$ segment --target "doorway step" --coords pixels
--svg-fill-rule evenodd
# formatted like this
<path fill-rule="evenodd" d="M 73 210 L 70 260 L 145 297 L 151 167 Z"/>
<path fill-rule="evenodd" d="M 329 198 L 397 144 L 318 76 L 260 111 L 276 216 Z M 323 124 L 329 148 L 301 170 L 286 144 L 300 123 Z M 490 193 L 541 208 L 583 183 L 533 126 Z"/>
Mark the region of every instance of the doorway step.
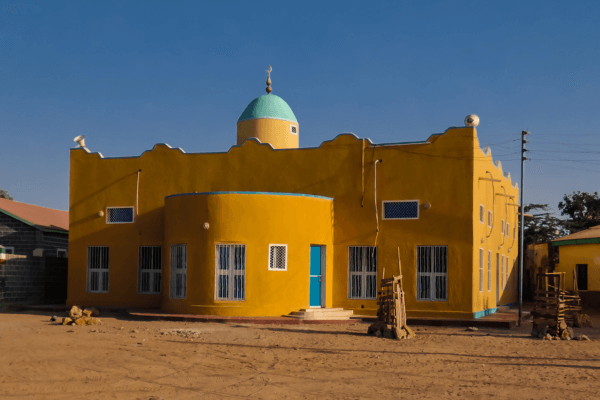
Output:
<path fill-rule="evenodd" d="M 349 320 L 353 315 L 353 310 L 345 310 L 342 308 L 310 308 L 308 309 L 303 309 L 299 311 L 290 313 L 288 316 L 289 317 L 295 318 L 303 320 Z"/>

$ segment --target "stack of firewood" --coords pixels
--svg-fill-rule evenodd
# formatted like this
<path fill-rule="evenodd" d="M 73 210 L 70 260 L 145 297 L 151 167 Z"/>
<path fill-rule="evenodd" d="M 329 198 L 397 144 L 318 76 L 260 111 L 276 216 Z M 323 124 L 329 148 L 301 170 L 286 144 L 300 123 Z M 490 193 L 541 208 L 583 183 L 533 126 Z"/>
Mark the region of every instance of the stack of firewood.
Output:
<path fill-rule="evenodd" d="M 534 310 L 532 311 L 533 323 L 532 336 L 543 337 L 549 336 L 565 340 L 570 339 L 574 337 L 572 326 L 578 325 L 579 317 L 581 310 L 581 301 L 578 293 L 576 290 L 572 292 L 564 289 L 565 277 L 565 272 L 555 272 L 553 273 L 541 273 L 537 275 Z"/>
<path fill-rule="evenodd" d="M 406 325 L 406 312 L 404 294 L 402 287 L 402 280 L 399 250 L 398 255 L 399 275 L 387 279 L 382 277 L 381 284 L 381 289 L 378 293 L 378 320 L 368 328 L 368 334 L 372 334 L 380 337 L 401 339 L 415 337 L 414 332 Z M 385 268 L 382 274 L 385 275 Z"/>
<path fill-rule="evenodd" d="M 68 317 L 63 317 L 62 325 L 92 325 L 100 323 L 100 319 L 96 318 L 99 314 L 98 310 L 94 308 L 90 308 L 82 309 L 77 306 L 73 306 L 68 313 Z"/>

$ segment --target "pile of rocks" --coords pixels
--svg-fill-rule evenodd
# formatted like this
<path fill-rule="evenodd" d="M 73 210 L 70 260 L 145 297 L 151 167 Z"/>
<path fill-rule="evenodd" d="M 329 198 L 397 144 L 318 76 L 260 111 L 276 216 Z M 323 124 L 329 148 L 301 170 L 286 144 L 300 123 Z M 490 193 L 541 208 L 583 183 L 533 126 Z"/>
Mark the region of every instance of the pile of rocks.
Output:
<path fill-rule="evenodd" d="M 568 326 L 563 320 L 557 325 L 537 325 L 532 331 L 531 336 L 534 337 L 540 338 L 543 340 L 590 340 L 587 336 L 583 335 L 575 336 L 574 332 L 572 327 Z"/>
<path fill-rule="evenodd" d="M 62 321 L 62 325 L 94 325 L 100 323 L 100 319 L 96 318 L 99 314 L 98 310 L 94 308 L 90 308 L 82 309 L 77 306 L 73 306 L 69 312 L 68 317 L 64 317 Z"/>

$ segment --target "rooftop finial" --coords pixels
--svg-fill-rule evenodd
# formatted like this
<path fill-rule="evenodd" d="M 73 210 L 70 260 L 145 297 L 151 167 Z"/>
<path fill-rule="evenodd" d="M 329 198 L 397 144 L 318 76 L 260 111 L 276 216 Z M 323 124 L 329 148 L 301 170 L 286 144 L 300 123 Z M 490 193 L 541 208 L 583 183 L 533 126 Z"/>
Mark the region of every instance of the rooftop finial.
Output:
<path fill-rule="evenodd" d="M 270 85 L 271 85 L 270 73 L 272 72 L 272 68 L 269 64 L 269 70 L 265 71 L 267 72 L 267 80 L 266 82 L 267 86 L 266 91 L 269 95 L 271 93 L 272 89 Z"/>

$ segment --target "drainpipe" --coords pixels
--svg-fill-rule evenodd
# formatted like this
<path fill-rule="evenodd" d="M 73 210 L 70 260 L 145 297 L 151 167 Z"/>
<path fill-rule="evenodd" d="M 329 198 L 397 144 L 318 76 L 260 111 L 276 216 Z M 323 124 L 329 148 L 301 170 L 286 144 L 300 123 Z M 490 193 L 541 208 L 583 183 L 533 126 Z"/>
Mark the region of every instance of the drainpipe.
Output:
<path fill-rule="evenodd" d="M 375 161 L 374 166 L 374 191 L 375 209 L 377 225 L 376 235 L 375 242 L 375 246 L 377 245 L 377 241 L 379 232 L 378 213 L 377 200 L 377 195 L 376 174 L 376 167 L 378 162 L 384 162 L 380 159 L 379 159 Z"/>

